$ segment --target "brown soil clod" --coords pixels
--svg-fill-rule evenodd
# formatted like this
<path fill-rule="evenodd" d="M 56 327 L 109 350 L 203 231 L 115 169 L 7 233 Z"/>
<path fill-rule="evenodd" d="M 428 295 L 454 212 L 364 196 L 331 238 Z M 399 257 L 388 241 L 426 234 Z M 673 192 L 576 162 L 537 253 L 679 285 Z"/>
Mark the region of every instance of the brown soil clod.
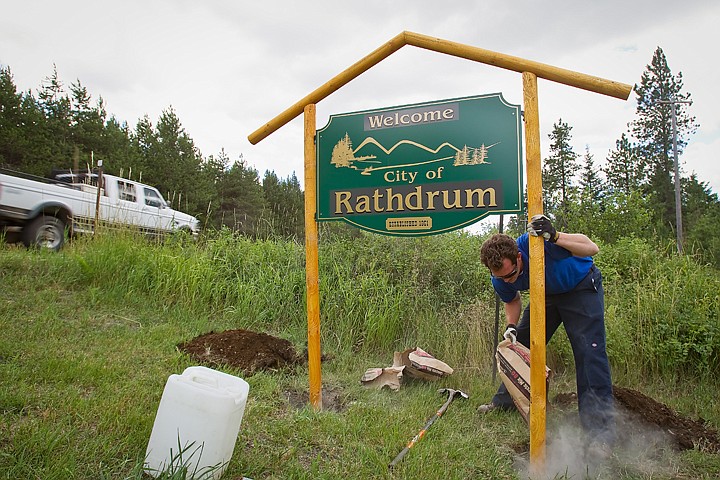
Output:
<path fill-rule="evenodd" d="M 299 355 L 290 341 L 262 333 L 241 329 L 219 332 L 210 332 L 178 345 L 178 349 L 187 354 L 197 362 L 215 367 L 225 365 L 240 369 L 247 375 L 251 375 L 261 370 L 278 370 L 304 364 L 307 360 Z"/>

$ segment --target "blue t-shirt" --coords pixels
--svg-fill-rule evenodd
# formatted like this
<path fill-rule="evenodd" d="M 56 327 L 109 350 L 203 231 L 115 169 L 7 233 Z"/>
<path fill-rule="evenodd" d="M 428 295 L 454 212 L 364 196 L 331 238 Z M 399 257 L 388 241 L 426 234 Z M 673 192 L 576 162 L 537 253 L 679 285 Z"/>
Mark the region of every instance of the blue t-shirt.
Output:
<path fill-rule="evenodd" d="M 592 257 L 581 257 L 573 256 L 568 250 L 553 243 L 545 241 L 544 246 L 545 262 L 545 284 L 546 294 L 561 294 L 573 290 L 588 273 L 593 263 Z M 507 303 L 515 299 L 517 292 L 529 290 L 530 277 L 529 248 L 528 234 L 526 232 L 516 240 L 522 257 L 523 269 L 516 281 L 511 283 L 493 277 L 491 280 L 494 288 L 502 300 Z"/>

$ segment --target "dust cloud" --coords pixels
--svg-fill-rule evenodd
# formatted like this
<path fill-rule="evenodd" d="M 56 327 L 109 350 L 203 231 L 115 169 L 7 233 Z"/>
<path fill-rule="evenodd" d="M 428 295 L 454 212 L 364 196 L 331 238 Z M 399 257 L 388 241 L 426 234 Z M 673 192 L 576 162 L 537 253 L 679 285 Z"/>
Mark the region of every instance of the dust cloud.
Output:
<path fill-rule="evenodd" d="M 658 428 L 639 423 L 623 412 L 616 413 L 617 440 L 612 448 L 605 450 L 588 447 L 588 439 L 581 428 L 577 419 L 577 411 L 562 418 L 553 425 L 548 424 L 546 451 L 544 468 L 539 471 L 532 471 L 529 461 L 529 453 L 516 457 L 515 466 L 521 478 L 530 480 L 593 479 L 615 479 L 622 475 L 634 474 L 649 478 L 657 476 L 669 476 L 676 472 L 675 468 L 677 452 L 669 435 Z"/>

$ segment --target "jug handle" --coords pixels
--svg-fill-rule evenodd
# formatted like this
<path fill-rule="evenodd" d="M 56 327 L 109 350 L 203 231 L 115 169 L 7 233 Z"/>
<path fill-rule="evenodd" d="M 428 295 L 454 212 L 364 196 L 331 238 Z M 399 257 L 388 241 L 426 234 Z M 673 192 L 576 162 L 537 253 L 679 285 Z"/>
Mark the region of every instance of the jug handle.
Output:
<path fill-rule="evenodd" d="M 218 388 L 218 382 L 216 378 L 212 377 L 202 376 L 204 375 L 193 374 L 190 378 L 191 381 L 202 385 L 214 388 Z"/>

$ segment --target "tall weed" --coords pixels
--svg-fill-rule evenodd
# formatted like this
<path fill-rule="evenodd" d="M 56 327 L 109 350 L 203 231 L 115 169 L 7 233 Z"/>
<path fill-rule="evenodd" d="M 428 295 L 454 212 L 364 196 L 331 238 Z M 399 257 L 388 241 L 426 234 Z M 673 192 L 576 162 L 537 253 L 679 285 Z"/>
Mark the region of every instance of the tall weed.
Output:
<path fill-rule="evenodd" d="M 385 352 L 417 345 L 447 357 L 458 365 L 486 364 L 479 351 L 489 351 L 493 339 L 481 340 L 479 331 L 491 338 L 494 319 L 494 297 L 486 269 L 481 265 L 478 254 L 483 238 L 462 233 L 416 238 L 383 237 L 362 231 L 320 240 L 321 329 L 324 344 L 333 348 Z M 148 242 L 132 235 L 110 234 L 77 242 L 58 256 L 32 253 L 38 261 L 32 264 L 38 278 L 98 290 L 97 302 L 110 294 L 131 303 L 148 297 L 168 307 L 235 319 L 238 326 L 281 332 L 300 343 L 304 342 L 306 317 L 304 247 L 289 240 L 252 240 L 223 230 L 197 244 Z M 720 366 L 720 281 L 714 268 L 699 263 L 694 256 L 676 254 L 671 243 L 661 248 L 640 238 L 627 238 L 611 245 L 602 245 L 596 260 L 605 278 L 608 351 L 614 368 L 637 373 L 673 372 L 712 375 Z M 549 362 L 560 366 L 572 363 L 569 346 L 561 338 L 548 346 Z M 6 260 L 5 271 L 18 263 Z M 501 306 L 500 323 L 505 323 Z"/>
<path fill-rule="evenodd" d="M 630 238 L 602 248 L 597 260 L 605 276 L 607 320 L 609 340 L 608 348 L 613 362 L 624 365 L 628 371 L 636 370 L 640 373 L 677 372 L 713 376 L 720 366 L 720 328 L 718 321 L 720 310 L 720 280 L 713 268 L 699 264 L 693 256 L 674 254 L 672 244 L 661 249 L 642 239 Z"/>

